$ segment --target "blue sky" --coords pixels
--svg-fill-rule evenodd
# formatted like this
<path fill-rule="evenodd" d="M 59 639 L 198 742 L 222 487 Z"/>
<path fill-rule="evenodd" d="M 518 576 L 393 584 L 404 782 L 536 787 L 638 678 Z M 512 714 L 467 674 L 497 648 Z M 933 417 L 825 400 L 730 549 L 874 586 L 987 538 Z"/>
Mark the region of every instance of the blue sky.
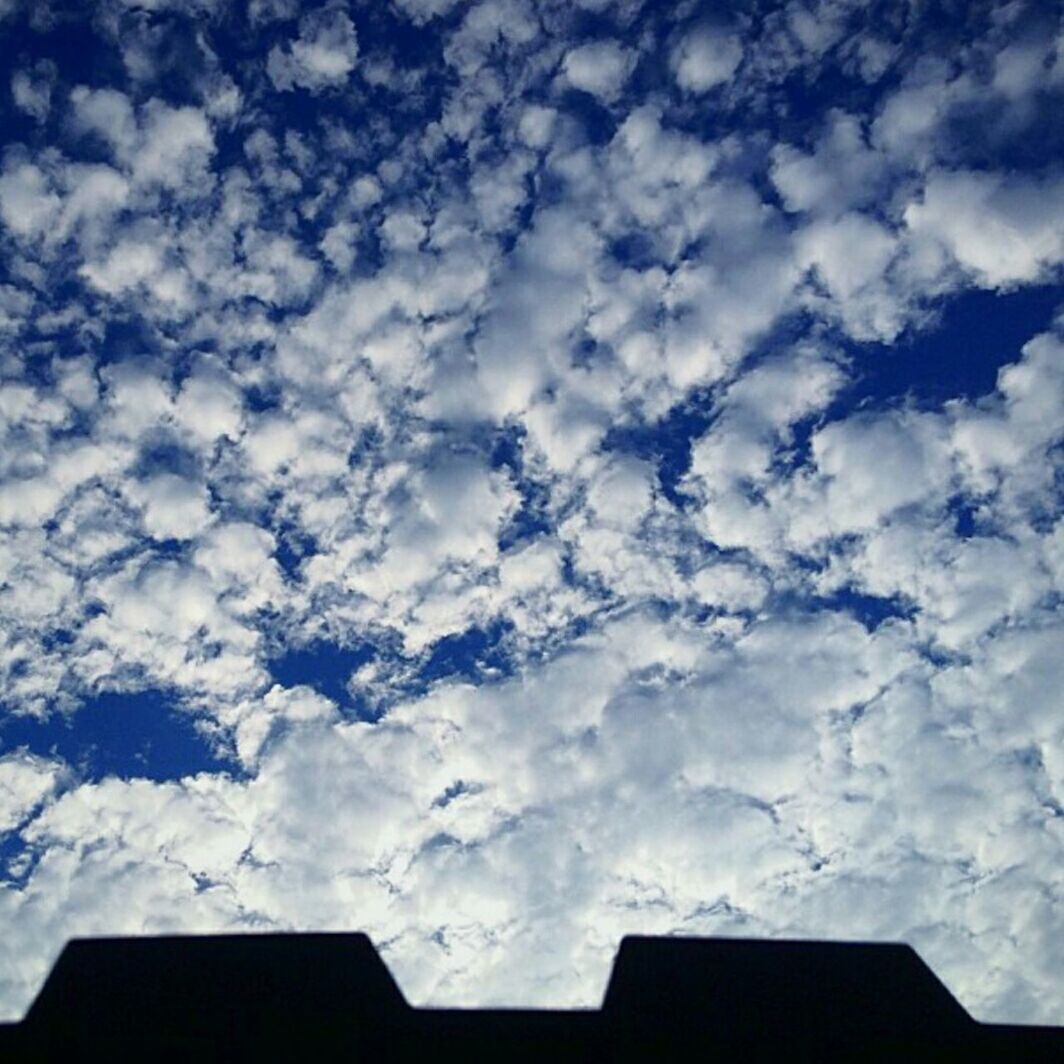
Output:
<path fill-rule="evenodd" d="M 721 5 L 610 0 L 372 0 L 305 5 L 288 0 L 104 0 L 96 5 L 1 1 L 0 213 L 0 1013 L 19 1017 L 66 938 L 85 934 L 330 929 L 367 930 L 413 1002 L 595 1005 L 619 937 L 627 932 L 907 940 L 976 1015 L 985 1020 L 1063 1023 L 1064 734 L 1061 594 L 1064 589 L 1064 25 L 1060 4 L 807 1 Z"/>

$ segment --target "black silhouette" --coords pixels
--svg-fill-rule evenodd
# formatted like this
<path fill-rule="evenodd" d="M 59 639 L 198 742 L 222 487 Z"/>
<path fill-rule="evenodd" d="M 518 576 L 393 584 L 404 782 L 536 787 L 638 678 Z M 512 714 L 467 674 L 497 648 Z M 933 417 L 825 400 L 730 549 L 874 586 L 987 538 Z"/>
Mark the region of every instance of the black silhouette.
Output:
<path fill-rule="evenodd" d="M 981 1024 L 969 1016 L 911 948 L 904 945 L 777 941 L 627 937 L 618 952 L 601 1010 L 560 1011 L 519 1009 L 466 1010 L 410 1008 L 367 936 L 360 934 L 295 934 L 74 940 L 68 944 L 22 1023 L 0 1026 L 0 1060 L 75 1060 L 95 1056 L 148 1060 L 179 1053 L 188 1061 L 241 1059 L 379 1061 L 573 1061 L 873 1061 L 1064 1060 L 1064 1029 Z"/>

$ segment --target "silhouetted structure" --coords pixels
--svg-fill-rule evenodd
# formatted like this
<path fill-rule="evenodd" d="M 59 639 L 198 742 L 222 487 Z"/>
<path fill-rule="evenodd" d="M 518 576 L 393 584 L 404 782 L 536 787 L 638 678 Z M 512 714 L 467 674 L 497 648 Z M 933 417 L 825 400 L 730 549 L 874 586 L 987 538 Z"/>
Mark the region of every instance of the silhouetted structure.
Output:
<path fill-rule="evenodd" d="M 68 944 L 23 1022 L 0 1027 L 0 1060 L 76 1060 L 89 1057 L 148 1060 L 179 1053 L 191 1061 L 234 1059 L 404 1061 L 452 1057 L 462 1061 L 573 1061 L 848 1060 L 1064 1060 L 1064 1029 L 980 1024 L 971 1019 L 911 948 L 903 945 L 628 937 L 621 945 L 600 1011 L 411 1009 L 368 938 L 360 933 L 74 940 Z"/>

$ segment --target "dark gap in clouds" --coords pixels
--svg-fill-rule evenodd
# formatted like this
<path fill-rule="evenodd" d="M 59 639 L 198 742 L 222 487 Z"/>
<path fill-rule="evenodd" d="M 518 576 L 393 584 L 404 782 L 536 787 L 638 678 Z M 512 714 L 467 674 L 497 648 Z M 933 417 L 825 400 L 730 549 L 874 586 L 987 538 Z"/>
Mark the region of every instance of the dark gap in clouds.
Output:
<path fill-rule="evenodd" d="M 372 278 L 384 268 L 385 260 L 384 247 L 375 225 L 364 225 L 361 229 L 354 243 L 355 253 L 354 259 L 348 274 L 351 278 L 366 279 Z"/>
<path fill-rule="evenodd" d="M 812 137 L 819 135 L 824 118 L 830 110 L 838 108 L 852 113 L 865 114 L 872 110 L 882 91 L 881 86 L 870 86 L 861 79 L 844 71 L 835 61 L 816 69 L 815 77 L 810 77 L 807 72 L 801 71 L 789 77 L 774 90 L 776 106 L 765 115 L 767 131 L 776 139 L 791 143 L 801 143 Z"/>
<path fill-rule="evenodd" d="M 626 97 L 634 105 L 661 92 L 668 92 L 670 96 L 668 108 L 671 127 L 677 110 L 684 111 L 684 94 L 677 84 L 669 63 L 670 52 L 674 42 L 670 35 L 672 28 L 665 22 L 656 24 L 653 31 L 653 45 L 641 51 L 638 60 L 626 84 Z M 710 91 L 691 108 L 691 114 L 696 120 L 704 120 L 709 110 L 716 111 L 720 108 L 707 108 L 704 103 L 707 97 L 717 102 L 718 97 Z"/>
<path fill-rule="evenodd" d="M 287 649 L 280 655 L 266 662 L 266 667 L 275 681 L 286 687 L 305 685 L 337 703 L 341 710 L 360 718 L 365 715 L 364 707 L 348 693 L 347 686 L 351 674 L 363 665 L 379 657 L 380 648 L 368 642 L 355 643 L 349 646 L 342 646 L 319 639 L 304 646 Z"/>
<path fill-rule="evenodd" d="M 1047 460 L 1053 467 L 1053 484 L 1038 500 L 1032 502 L 1032 512 L 1028 516 L 1030 527 L 1040 535 L 1051 535 L 1057 522 L 1064 514 L 1064 442 L 1059 442 L 1047 450 Z"/>
<path fill-rule="evenodd" d="M 567 586 L 577 588 L 587 596 L 596 599 L 599 610 L 610 610 L 624 605 L 624 596 L 617 592 L 605 576 L 600 572 L 581 571 L 575 566 L 572 550 L 567 548 L 562 556 L 561 569 L 562 582 Z"/>
<path fill-rule="evenodd" d="M 300 576 L 299 568 L 305 559 L 318 553 L 318 544 L 315 537 L 294 526 L 283 526 L 280 530 L 276 530 L 277 547 L 274 553 L 274 558 L 288 579 L 298 580 Z"/>
<path fill-rule="evenodd" d="M 660 265 L 660 259 L 652 237 L 643 230 L 632 230 L 610 240 L 607 245 L 606 252 L 623 267 L 643 271 Z"/>
<path fill-rule="evenodd" d="M 459 3 L 450 10 L 420 24 L 400 13 L 393 5 L 375 0 L 356 0 L 351 13 L 356 29 L 361 53 L 369 54 L 380 49 L 401 60 L 404 65 L 415 68 L 427 63 L 443 64 L 443 43 L 454 29 L 464 20 L 469 4 Z"/>
<path fill-rule="evenodd" d="M 921 407 L 935 409 L 950 399 L 974 400 L 995 390 L 999 369 L 1020 359 L 1022 345 L 1051 325 L 1056 308 L 1064 302 L 1064 285 L 1040 285 L 1005 293 L 982 290 L 968 291 L 948 299 L 941 308 L 941 319 L 936 327 L 913 332 L 891 345 L 872 343 L 851 346 L 855 383 L 836 399 L 832 413 L 836 417 L 860 404 L 878 404 L 907 397 Z"/>
<path fill-rule="evenodd" d="M 523 184 L 525 189 L 525 199 L 513 213 L 513 222 L 507 229 L 499 234 L 497 239 L 504 254 L 509 254 L 514 250 L 520 238 L 533 224 L 535 214 L 540 205 L 536 190 L 539 177 L 539 173 L 533 172 L 525 177 Z"/>
<path fill-rule="evenodd" d="M 189 551 L 189 545 L 187 541 L 174 538 L 159 539 L 151 538 L 144 543 L 136 545 L 132 550 L 131 554 L 139 553 L 143 547 L 150 547 L 150 552 L 153 560 L 164 559 L 180 559 Z"/>
<path fill-rule="evenodd" d="M 421 27 L 395 13 L 389 5 L 379 4 L 352 13 L 360 52 L 352 72 L 343 85 L 312 92 L 298 85 L 290 90 L 272 93 L 268 76 L 258 69 L 258 61 L 275 46 L 285 48 L 300 34 L 299 20 L 310 8 L 298 7 L 294 17 L 251 28 L 243 18 L 229 18 L 215 25 L 208 36 L 225 69 L 242 69 L 241 84 L 253 108 L 259 104 L 256 127 L 242 125 L 231 134 L 232 143 L 222 142 L 222 157 L 241 162 L 243 141 L 258 127 L 282 139 L 286 131 L 295 131 L 314 141 L 334 127 L 354 131 L 353 154 L 346 161 L 371 170 L 383 159 L 390 157 L 401 140 L 419 134 L 428 123 L 440 117 L 447 87 L 453 80 L 442 60 L 443 37 L 439 20 Z M 383 59 L 395 68 L 383 81 L 368 82 L 362 74 Z M 404 75 L 417 69 L 419 82 L 413 87 Z M 268 108 L 260 105 L 261 91 L 271 92 Z M 314 224 L 298 218 L 298 227 Z"/>
<path fill-rule="evenodd" d="M 52 367 L 53 358 L 64 360 L 77 357 L 84 353 L 85 344 L 80 335 L 85 321 L 76 321 L 45 332 L 38 326 L 40 312 L 48 313 L 59 307 L 77 306 L 85 290 L 80 282 L 64 279 L 48 286 L 47 295 L 37 294 L 37 312 L 26 316 L 19 323 L 19 330 L 28 340 L 11 353 L 17 360 L 27 383 L 47 387 L 56 383 Z M 0 255 L 0 283 L 11 285 L 21 290 L 27 285 L 24 279 L 13 274 L 4 255 Z M 96 349 L 100 341 L 93 339 L 92 352 L 97 362 Z M 101 316 L 95 314 L 91 320 L 99 322 Z"/>
<path fill-rule="evenodd" d="M 280 409 L 281 403 L 281 394 L 280 385 L 272 381 L 265 384 L 255 384 L 243 389 L 243 399 L 251 413 L 258 414 Z"/>
<path fill-rule="evenodd" d="M 362 465 L 371 463 L 373 459 L 381 454 L 385 442 L 383 432 L 379 426 L 374 423 L 359 430 L 358 435 L 348 454 L 348 468 L 356 468 Z"/>
<path fill-rule="evenodd" d="M 178 440 L 165 435 L 160 435 L 141 450 L 136 463 L 131 471 L 137 478 L 146 478 L 160 474 L 169 473 L 184 477 L 194 477 L 199 474 L 200 458 L 195 452 L 182 445 Z"/>
<path fill-rule="evenodd" d="M 826 414 L 818 411 L 794 423 L 790 428 L 789 443 L 774 451 L 770 467 L 772 472 L 780 476 L 789 476 L 811 461 L 811 440 L 814 433 L 828 418 Z M 846 413 L 841 413 L 839 418 L 845 418 Z"/>
<path fill-rule="evenodd" d="M 54 713 L 44 720 L 26 716 L 5 716 L 0 722 L 0 742 L 3 752 L 24 748 L 43 758 L 61 758 L 84 779 L 94 783 L 111 775 L 123 778 L 144 778 L 159 782 L 177 779 L 200 772 L 217 772 L 236 767 L 213 750 L 209 741 L 196 731 L 191 713 L 181 710 L 172 695 L 159 689 L 136 692 L 106 692 L 89 698 L 70 716 Z"/>
<path fill-rule="evenodd" d="M 416 661 L 404 657 L 395 641 L 385 635 L 379 640 L 367 640 L 345 647 L 321 639 L 302 647 L 289 649 L 265 663 L 273 679 L 286 687 L 305 685 L 337 703 L 344 716 L 371 721 L 378 720 L 397 698 L 422 697 L 436 682 L 458 679 L 479 684 L 512 675 L 515 666 L 508 642 L 515 630 L 513 623 L 505 618 L 497 618 L 488 623 L 445 636 L 432 643 Z M 362 666 L 375 660 L 384 666 L 377 693 L 371 681 L 365 696 L 352 696 L 347 687 L 351 675 Z"/>
<path fill-rule="evenodd" d="M 922 409 L 938 410 L 950 399 L 974 401 L 995 391 L 999 369 L 1020 359 L 1023 344 L 1052 325 L 1057 308 L 1064 303 L 1064 285 L 1031 286 L 1004 293 L 974 289 L 947 298 L 940 307 L 937 325 L 908 332 L 893 344 L 852 342 L 840 334 L 831 338 L 848 353 L 850 384 L 842 388 L 825 410 L 813 414 L 792 426 L 790 447 L 776 456 L 774 465 L 782 472 L 791 472 L 810 461 L 812 435 L 823 423 L 846 419 L 859 407 L 883 407 L 906 401 Z M 968 537 L 971 516 L 950 509 L 958 515 L 957 535 Z"/>
<path fill-rule="evenodd" d="M 64 115 L 65 147 L 70 156 L 80 163 L 103 165 L 121 170 L 123 165 L 116 162 L 116 151 L 99 129 L 78 128 L 69 116 L 70 104 L 68 99 L 57 100 L 53 92 L 53 110 Z M 100 88 L 114 89 L 113 84 L 102 84 L 90 83 L 88 87 L 93 90 Z M 118 210 L 117 217 L 129 217 L 124 210 Z M 124 93 L 126 86 L 117 92 Z"/>
<path fill-rule="evenodd" d="M 199 34 L 204 34 L 209 44 L 212 25 L 205 20 L 201 11 L 191 18 L 181 10 L 149 10 L 135 8 L 122 12 L 115 23 L 118 49 L 138 46 L 150 55 L 150 76 L 142 78 L 127 73 L 126 87 L 136 99 L 162 95 L 171 106 L 198 106 L 201 102 L 200 84 L 210 70 L 210 60 L 198 43 Z M 137 70 L 136 75 L 142 75 L 144 70 Z"/>
<path fill-rule="evenodd" d="M 912 619 L 915 615 L 915 610 L 898 596 L 886 597 L 865 594 L 852 587 L 845 587 L 827 596 L 818 596 L 812 599 L 810 605 L 814 608 L 824 609 L 848 614 L 856 619 L 869 631 L 873 631 L 886 621 L 892 619 Z"/>
<path fill-rule="evenodd" d="M 75 634 L 71 630 L 63 628 L 64 629 L 56 629 L 43 635 L 41 639 L 41 646 L 46 652 L 50 652 L 59 648 L 72 644 L 75 639 Z"/>
<path fill-rule="evenodd" d="M 0 82 L 0 139 L 0 144 L 5 152 L 13 145 L 29 145 L 35 148 L 52 143 L 54 135 L 48 128 L 50 120 L 38 124 L 34 117 L 19 110 L 14 104 L 8 86 Z"/>
<path fill-rule="evenodd" d="M 119 54 L 96 30 L 83 2 L 58 3 L 54 1 L 46 6 L 52 15 L 51 24 L 34 27 L 26 17 L 45 11 L 45 5 L 35 5 L 31 2 L 18 7 L 6 17 L 0 28 L 4 52 L 12 66 L 22 66 L 21 60 L 32 62 L 38 59 L 48 59 L 55 63 L 61 80 L 55 88 L 64 96 L 63 89 L 80 83 L 93 84 L 125 80 L 125 70 Z M 8 108 L 14 110 L 6 82 L 9 73 L 5 78 L 0 106 L 0 120 L 4 123 L 2 131 L 7 134 Z"/>
<path fill-rule="evenodd" d="M 428 655 L 417 674 L 419 682 L 429 684 L 445 679 L 458 678 L 478 682 L 510 675 L 513 670 L 513 662 L 507 646 L 507 638 L 514 630 L 513 622 L 504 618 L 498 618 L 483 627 L 471 627 L 463 632 L 446 636 L 434 643 L 429 650 Z"/>
<path fill-rule="evenodd" d="M 238 124 L 229 127 L 221 123 L 215 123 L 212 128 L 214 145 L 214 152 L 211 158 L 211 168 L 221 180 L 227 170 L 236 167 L 247 168 L 247 161 L 244 151 L 244 143 L 253 131 Z"/>
<path fill-rule="evenodd" d="M 433 808 L 444 808 L 456 799 L 467 794 L 476 794 L 481 792 L 483 788 L 476 784 L 467 784 L 463 779 L 458 779 L 444 790 L 432 803 Z"/>
<path fill-rule="evenodd" d="M 690 468 L 692 445 L 711 428 L 720 412 L 718 403 L 721 387 L 729 382 L 725 381 L 692 390 L 658 422 L 613 427 L 607 434 L 602 445 L 603 450 L 633 454 L 655 464 L 661 489 L 667 499 L 682 510 L 691 502 L 679 484 Z M 741 364 L 733 367 L 733 373 L 747 372 L 766 362 L 778 357 L 790 347 L 808 338 L 819 339 L 817 333 L 821 331 L 808 311 L 803 310 L 786 316 L 774 323 L 764 335 L 754 343 Z M 810 434 L 825 415 L 818 413 L 794 426 L 792 447 L 788 455 L 777 456 L 777 464 L 790 469 L 804 461 Z M 847 412 L 852 408 L 848 405 L 842 408 Z"/>
<path fill-rule="evenodd" d="M 547 166 L 541 166 L 534 174 L 534 206 L 533 213 L 544 210 L 548 207 L 567 202 L 566 196 L 568 190 L 566 180 Z"/>
<path fill-rule="evenodd" d="M 631 454 L 654 464 L 662 492 L 673 505 L 682 508 L 689 504 L 689 498 L 679 489 L 680 481 L 690 468 L 692 443 L 707 432 L 717 416 L 711 389 L 700 389 L 693 392 L 681 403 L 675 406 L 659 421 L 649 424 L 613 427 L 607 434 L 602 445 L 603 450 Z"/>
<path fill-rule="evenodd" d="M 525 476 L 524 471 L 523 450 L 524 430 L 508 427 L 495 434 L 490 444 L 489 462 L 491 469 L 505 469 L 509 474 L 512 485 L 520 493 L 521 505 L 498 536 L 498 549 L 504 552 L 519 543 L 550 531 L 552 526 L 547 512 L 550 500 L 549 488 Z"/>
<path fill-rule="evenodd" d="M 588 142 L 595 146 L 602 146 L 609 143 L 615 134 L 619 124 L 619 116 L 623 113 L 619 108 L 616 115 L 608 108 L 602 104 L 591 94 L 578 89 L 568 88 L 562 94 L 560 106 L 563 113 L 567 113 L 577 120 Z"/>
<path fill-rule="evenodd" d="M 999 96 L 984 100 L 969 101 L 953 107 L 941 125 L 935 149 L 941 158 L 957 166 L 997 173 L 1013 170 L 1057 169 L 1064 158 L 1064 92 L 1047 89 L 1041 93 L 1042 101 L 1027 115 L 1018 115 L 1014 102 Z"/>
<path fill-rule="evenodd" d="M 947 510 L 954 519 L 954 533 L 958 538 L 967 539 L 971 538 L 977 534 L 978 518 L 978 507 L 969 499 L 963 496 L 955 496 L 947 503 Z"/>
<path fill-rule="evenodd" d="M 555 32 L 565 35 L 570 46 L 577 47 L 623 35 L 625 28 L 618 24 L 618 20 L 610 16 L 610 4 L 603 5 L 603 10 L 597 12 L 590 7 L 574 4 L 564 9 L 564 25 L 555 26 Z"/>
<path fill-rule="evenodd" d="M 505 552 L 519 543 L 551 532 L 553 525 L 544 512 L 549 496 L 547 489 L 529 480 L 522 480 L 514 483 L 522 498 L 521 506 L 500 533 L 497 541 L 500 552 Z"/>
<path fill-rule="evenodd" d="M 16 829 L 6 833 L 0 832 L 0 882 L 14 889 L 22 889 L 28 882 L 39 862 L 43 851 L 29 846 Z"/>
<path fill-rule="evenodd" d="M 176 352 L 164 351 L 164 346 L 155 327 L 138 314 L 116 312 L 114 307 L 104 322 L 104 336 L 93 347 L 93 356 L 98 367 L 140 359 L 153 355 L 162 355 L 162 365 L 172 373 L 178 368 L 175 362 Z"/>

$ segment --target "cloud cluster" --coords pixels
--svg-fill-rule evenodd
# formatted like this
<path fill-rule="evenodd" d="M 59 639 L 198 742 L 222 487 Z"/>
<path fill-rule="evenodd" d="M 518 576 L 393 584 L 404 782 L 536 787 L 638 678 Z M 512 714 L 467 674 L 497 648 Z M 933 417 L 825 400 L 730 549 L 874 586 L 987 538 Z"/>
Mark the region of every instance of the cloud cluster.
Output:
<path fill-rule="evenodd" d="M 278 91 L 287 91 L 299 86 L 313 93 L 342 86 L 353 70 L 358 56 L 357 34 L 350 18 L 341 7 L 333 6 L 310 12 L 300 20 L 298 36 L 287 47 L 275 46 L 268 55 L 266 69 L 270 80 Z"/>
<path fill-rule="evenodd" d="M 1006 4 L 943 28 L 916 11 L 904 26 L 844 0 L 743 9 L 727 24 L 638 3 L 399 0 L 393 5 L 300 4 L 105 6 L 82 27 L 106 62 L 85 70 L 28 50 L 6 86 L 17 132 L 0 171 L 0 833 L 0 1009 L 19 1015 L 66 936 L 98 933 L 360 927 L 371 934 L 415 1002 L 595 1004 L 618 938 L 627 931 L 908 939 L 981 1019 L 1059 1022 L 1064 775 L 1060 604 L 1064 586 L 1064 325 L 1049 312 L 993 357 L 997 384 L 973 389 L 979 326 L 945 337 L 942 313 L 976 297 L 992 308 L 1027 290 L 1062 295 L 1061 32 L 1036 5 Z M 27 721 L 67 721 L 105 692 L 162 693 L 224 762 L 175 780 L 109 775 L 6 737 Z M 961 347 L 950 396 L 922 394 L 920 373 L 887 393 L 868 384 L 919 341 L 932 362 Z M 294 680 L 283 664 L 315 653 L 320 667 Z"/>

